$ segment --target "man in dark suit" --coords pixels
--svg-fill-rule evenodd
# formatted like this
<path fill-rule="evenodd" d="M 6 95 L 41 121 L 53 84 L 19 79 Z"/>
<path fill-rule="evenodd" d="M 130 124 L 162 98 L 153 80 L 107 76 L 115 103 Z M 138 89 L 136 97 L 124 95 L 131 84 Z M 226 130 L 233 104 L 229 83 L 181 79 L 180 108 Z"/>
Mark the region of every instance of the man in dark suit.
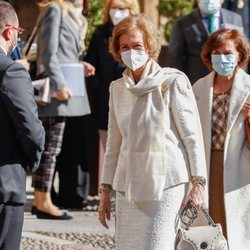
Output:
<path fill-rule="evenodd" d="M 226 9 L 230 10 L 237 13 L 242 17 L 243 21 L 244 31 L 245 34 L 249 39 L 250 35 L 249 25 L 250 23 L 250 0 L 225 0 L 222 7 Z"/>
<path fill-rule="evenodd" d="M 243 30 L 242 18 L 237 14 L 231 11 L 221 8 L 223 0 L 196 0 L 198 8 L 189 14 L 178 19 L 174 24 L 173 30 L 168 49 L 168 59 L 167 57 L 168 66 L 176 68 L 186 73 L 193 85 L 195 81 L 209 73 L 208 69 L 206 67 L 202 62 L 200 56 L 203 44 L 207 39 L 210 33 L 221 28 L 229 28 Z M 211 21 L 213 21 L 213 27 L 211 27 Z"/>
<path fill-rule="evenodd" d="M 18 35 L 21 31 L 16 13 L 11 5 L 5 1 L 0 1 L 0 97 L 0 191 L 0 249 L 13 250 L 18 250 L 20 247 L 21 234 L 22 230 L 24 213 L 24 204 L 26 200 L 26 169 L 28 165 L 33 172 L 37 169 L 44 146 L 45 135 L 43 127 L 37 115 L 37 107 L 34 100 L 32 83 L 28 73 L 23 66 L 7 57 L 7 54 L 11 52 L 15 46 Z"/>

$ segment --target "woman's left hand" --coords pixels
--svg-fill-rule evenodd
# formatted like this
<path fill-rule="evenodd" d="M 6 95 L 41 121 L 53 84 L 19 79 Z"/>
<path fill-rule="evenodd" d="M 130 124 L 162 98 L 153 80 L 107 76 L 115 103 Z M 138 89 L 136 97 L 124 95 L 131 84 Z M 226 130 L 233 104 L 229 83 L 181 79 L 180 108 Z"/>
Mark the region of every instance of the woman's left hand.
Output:
<path fill-rule="evenodd" d="M 198 209 L 202 208 L 204 201 L 204 187 L 202 185 L 197 183 L 198 184 L 193 184 L 193 186 L 189 193 L 186 196 L 183 201 L 182 206 L 182 207 L 186 207 L 189 202 L 192 202 L 195 206 Z"/>
<path fill-rule="evenodd" d="M 95 74 L 95 67 L 91 64 L 84 61 L 83 64 L 84 64 L 85 76 L 87 77 L 94 76 Z"/>

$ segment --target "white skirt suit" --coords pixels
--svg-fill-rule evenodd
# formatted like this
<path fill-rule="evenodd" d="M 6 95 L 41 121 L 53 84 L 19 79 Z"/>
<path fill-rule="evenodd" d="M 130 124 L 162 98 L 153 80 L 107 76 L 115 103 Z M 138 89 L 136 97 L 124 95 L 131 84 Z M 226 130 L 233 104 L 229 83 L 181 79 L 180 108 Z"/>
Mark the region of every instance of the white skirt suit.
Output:
<path fill-rule="evenodd" d="M 108 134 L 107 146 L 104 159 L 104 165 L 102 179 L 101 183 L 111 184 L 117 195 L 116 204 L 116 250 L 128 250 L 132 249 L 143 250 L 174 250 L 175 226 L 175 220 L 192 176 L 202 176 L 206 178 L 206 169 L 203 142 L 196 103 L 191 86 L 187 78 L 182 72 L 170 68 L 164 70 L 169 72 L 167 83 L 168 89 L 164 96 L 164 115 L 165 119 L 164 123 L 165 131 L 162 135 L 166 154 L 166 170 L 164 174 L 165 182 L 163 194 L 160 201 L 151 200 L 129 201 L 126 197 L 126 188 L 128 164 L 128 127 L 131 111 L 138 97 L 134 95 L 128 90 L 126 82 L 134 81 L 128 69 L 124 72 L 123 77 L 113 82 L 110 87 L 110 104 Z M 142 75 L 141 79 L 146 78 L 148 75 L 161 70 L 160 66 L 154 61 L 150 59 Z M 149 183 L 145 183 L 145 190 L 151 188 Z M 142 127 L 141 130 L 147 129 L 147 123 L 146 127 Z M 161 86 L 157 91 L 161 92 Z M 134 134 L 137 138 L 140 134 Z"/>

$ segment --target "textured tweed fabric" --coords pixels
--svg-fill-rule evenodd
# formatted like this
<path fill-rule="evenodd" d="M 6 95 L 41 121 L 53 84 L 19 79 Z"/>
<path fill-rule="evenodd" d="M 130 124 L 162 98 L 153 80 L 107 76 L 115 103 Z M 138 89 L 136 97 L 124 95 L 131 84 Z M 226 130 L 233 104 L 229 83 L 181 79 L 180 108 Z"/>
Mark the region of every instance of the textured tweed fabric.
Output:
<path fill-rule="evenodd" d="M 117 192 L 116 197 L 116 229 L 115 238 L 116 250 L 127 250 L 131 249 L 142 250 L 174 250 L 175 230 L 175 221 L 187 188 L 185 184 L 182 184 L 177 186 L 164 190 L 164 198 L 162 202 L 153 201 L 141 202 L 129 202 L 125 200 L 125 196 L 123 192 Z"/>

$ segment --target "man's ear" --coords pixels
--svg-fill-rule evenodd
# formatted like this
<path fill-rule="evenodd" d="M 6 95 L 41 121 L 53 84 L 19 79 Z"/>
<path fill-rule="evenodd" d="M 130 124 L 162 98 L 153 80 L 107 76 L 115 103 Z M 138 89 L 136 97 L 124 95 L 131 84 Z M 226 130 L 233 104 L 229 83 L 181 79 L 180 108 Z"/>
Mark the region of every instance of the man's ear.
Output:
<path fill-rule="evenodd" d="M 9 41 L 11 36 L 10 35 L 10 28 L 6 28 L 2 34 L 2 35 L 6 41 Z"/>

